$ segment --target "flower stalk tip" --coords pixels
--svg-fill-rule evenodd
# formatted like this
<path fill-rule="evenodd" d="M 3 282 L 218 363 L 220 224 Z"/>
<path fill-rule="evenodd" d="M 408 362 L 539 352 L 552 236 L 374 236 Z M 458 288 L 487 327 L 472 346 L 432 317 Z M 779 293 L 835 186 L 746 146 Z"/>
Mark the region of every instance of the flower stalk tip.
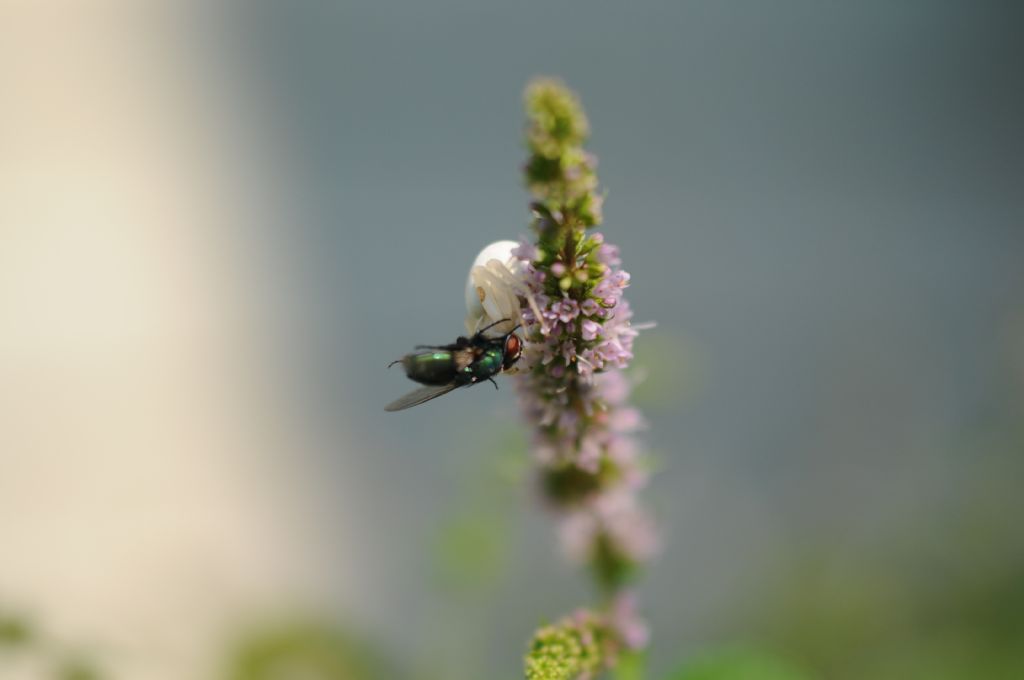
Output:
<path fill-rule="evenodd" d="M 562 246 L 552 239 L 559 236 L 558 224 L 568 216 L 582 227 L 592 227 L 601 223 L 603 196 L 597 194 L 596 157 L 584 150 L 583 145 L 589 134 L 589 123 L 576 96 L 556 79 L 542 78 L 534 81 L 528 86 L 524 97 L 527 117 L 526 143 L 530 154 L 524 168 L 526 184 L 536 200 L 532 206 L 542 233 L 542 246 L 554 246 L 556 251 Z"/>

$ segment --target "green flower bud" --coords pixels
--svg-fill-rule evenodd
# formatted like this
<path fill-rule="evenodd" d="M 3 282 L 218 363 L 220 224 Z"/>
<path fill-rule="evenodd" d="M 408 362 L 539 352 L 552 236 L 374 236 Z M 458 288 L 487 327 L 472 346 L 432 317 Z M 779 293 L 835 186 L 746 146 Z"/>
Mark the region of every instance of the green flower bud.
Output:
<path fill-rule="evenodd" d="M 542 78 L 529 83 L 524 97 L 529 125 L 527 133 L 528 146 L 534 154 L 551 159 L 557 159 L 570 149 L 582 145 L 589 133 L 589 124 L 576 96 L 557 80 Z"/>
<path fill-rule="evenodd" d="M 581 617 L 582 621 L 567 619 L 556 625 L 546 626 L 536 632 L 525 660 L 525 676 L 527 680 L 572 680 L 584 674 L 591 674 L 601 666 L 602 660 L 601 649 L 598 642 L 603 636 L 603 632 L 598 630 L 595 621 L 586 620 L 593 617 Z"/>

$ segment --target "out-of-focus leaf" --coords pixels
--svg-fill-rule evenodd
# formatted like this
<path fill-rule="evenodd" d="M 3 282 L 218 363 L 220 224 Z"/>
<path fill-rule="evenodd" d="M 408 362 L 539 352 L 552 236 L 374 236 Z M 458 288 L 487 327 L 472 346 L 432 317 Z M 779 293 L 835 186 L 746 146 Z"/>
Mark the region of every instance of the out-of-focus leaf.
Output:
<path fill-rule="evenodd" d="M 642 652 L 625 652 L 618 657 L 613 673 L 615 680 L 641 680 L 645 677 L 646 659 Z"/>
<path fill-rule="evenodd" d="M 706 653 L 690 659 L 674 672 L 669 674 L 664 680 L 810 680 L 810 676 L 789 663 L 768 653 L 745 649 L 736 649 Z"/>
<path fill-rule="evenodd" d="M 55 676 L 56 680 L 102 680 L 104 677 L 94 665 L 82 659 L 74 659 L 61 664 L 57 670 Z"/>
<path fill-rule="evenodd" d="M 285 623 L 247 634 L 231 655 L 226 676 L 227 680 L 291 680 L 295 678 L 306 680 L 382 680 L 395 678 L 394 674 L 387 672 L 372 651 L 334 626 L 315 623 Z"/>
<path fill-rule="evenodd" d="M 22 618 L 16 616 L 0 613 L 0 649 L 11 647 L 20 647 L 31 643 L 33 637 L 33 632 L 27 621 Z"/>
<path fill-rule="evenodd" d="M 504 537 L 506 531 L 502 520 L 498 517 L 463 515 L 453 519 L 442 528 L 437 540 L 435 560 L 437 575 L 444 586 L 450 589 L 462 590 L 482 588 L 491 585 L 501 574 L 507 553 L 507 547 Z"/>

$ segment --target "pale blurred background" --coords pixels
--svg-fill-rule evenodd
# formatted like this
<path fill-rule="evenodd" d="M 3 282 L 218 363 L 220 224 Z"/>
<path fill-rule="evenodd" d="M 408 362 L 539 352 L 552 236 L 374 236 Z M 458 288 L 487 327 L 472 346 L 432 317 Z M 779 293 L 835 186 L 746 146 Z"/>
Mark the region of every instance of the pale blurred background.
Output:
<path fill-rule="evenodd" d="M 486 243 L 527 233 L 526 195 L 521 188 L 521 89 L 532 75 L 558 75 L 580 93 L 591 120 L 602 182 L 609 190 L 604 233 L 622 247 L 637 318 L 659 322 L 637 346 L 655 475 L 648 497 L 663 525 L 665 549 L 640 583 L 640 603 L 654 625 L 649 678 L 1024 678 L 1024 101 L 1020 10 L 1008 3 L 765 3 L 467 2 L 174 2 L 2 0 L 0 4 L 0 679 L 517 678 L 525 642 L 536 625 L 593 601 L 585 576 L 561 561 L 550 525 L 531 494 L 527 453 L 511 390 L 460 393 L 399 415 L 381 409 L 410 384 L 385 365 L 417 343 L 448 341 L 462 329 L 462 286 L 470 261 Z M 700 675 L 695 665 L 724 657 L 747 669 Z"/>

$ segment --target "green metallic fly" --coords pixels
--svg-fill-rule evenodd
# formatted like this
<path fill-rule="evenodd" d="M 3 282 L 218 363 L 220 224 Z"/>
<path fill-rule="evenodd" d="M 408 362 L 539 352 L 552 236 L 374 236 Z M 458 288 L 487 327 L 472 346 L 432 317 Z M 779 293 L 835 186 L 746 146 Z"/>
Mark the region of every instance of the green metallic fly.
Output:
<path fill-rule="evenodd" d="M 522 344 L 515 332 L 518 326 L 508 333 L 494 338 L 485 337 L 484 332 L 496 325 L 511 320 L 503 319 L 485 327 L 468 338 L 460 335 L 453 344 L 439 346 L 419 346 L 415 348 L 431 351 L 410 353 L 388 365 L 401 363 L 408 378 L 425 385 L 386 405 L 385 411 L 399 411 L 418 405 L 447 393 L 459 387 L 470 386 L 488 379 L 498 388 L 492 377 L 512 367 L 521 356 Z"/>

